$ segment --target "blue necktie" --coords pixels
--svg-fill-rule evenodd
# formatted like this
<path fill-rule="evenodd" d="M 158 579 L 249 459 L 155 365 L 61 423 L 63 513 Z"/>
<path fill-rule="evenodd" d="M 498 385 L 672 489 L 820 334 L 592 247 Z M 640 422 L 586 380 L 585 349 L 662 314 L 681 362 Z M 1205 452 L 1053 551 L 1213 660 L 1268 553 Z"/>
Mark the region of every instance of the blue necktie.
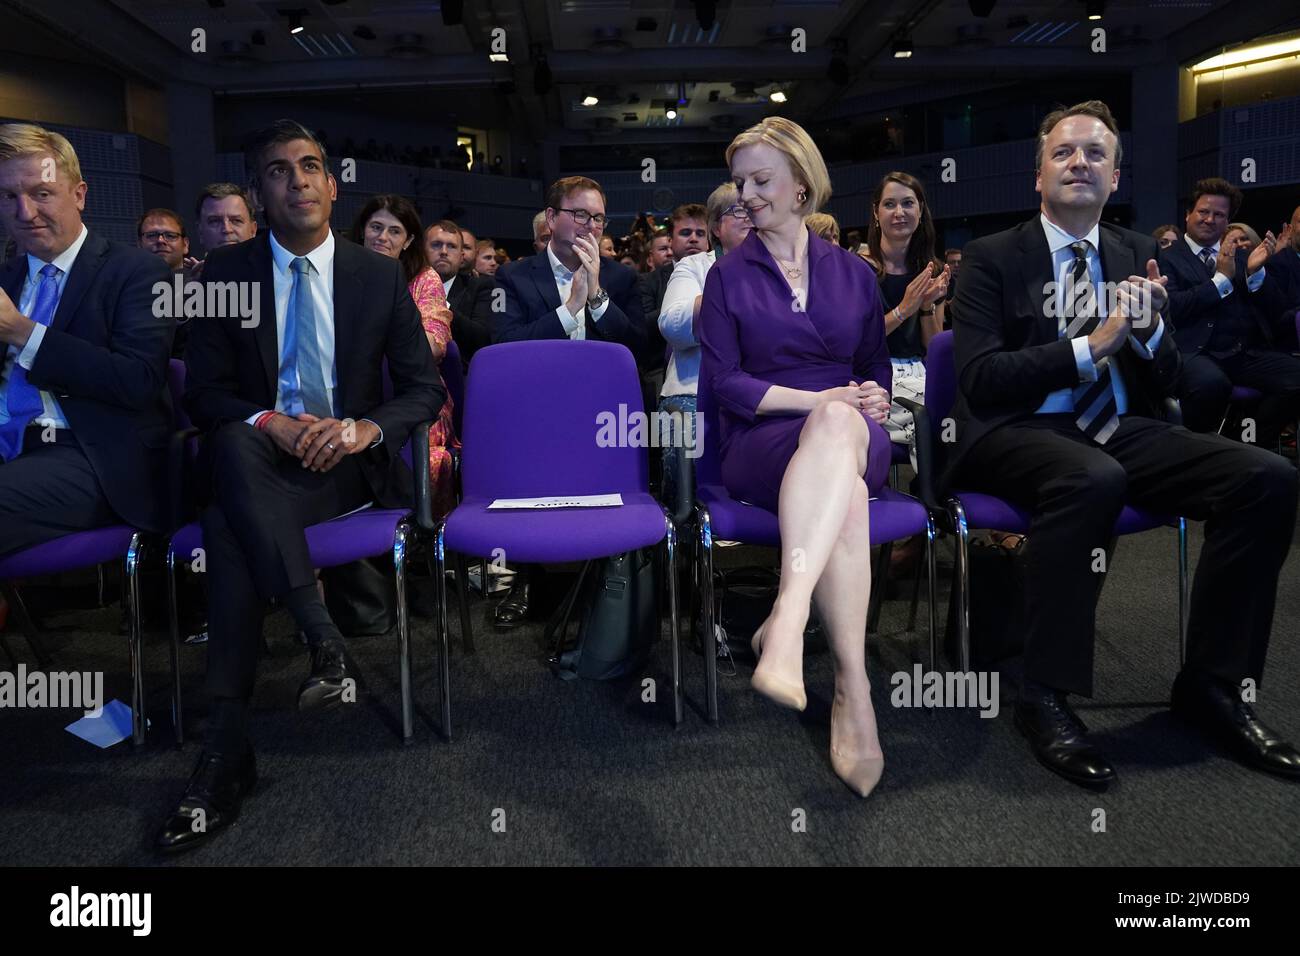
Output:
<path fill-rule="evenodd" d="M 15 358 L 9 377 L 6 397 L 9 420 L 0 427 L 0 460 L 9 461 L 21 454 L 25 429 L 44 409 L 39 390 L 28 382 L 26 371 Z M 57 278 L 61 271 L 54 264 L 47 264 L 40 271 L 41 279 L 35 296 L 30 320 L 48 327 L 53 317 L 58 299 L 58 287 Z"/>
<path fill-rule="evenodd" d="M 322 367 L 322 355 L 317 335 L 317 322 L 310 280 L 312 269 L 310 261 L 303 256 L 292 260 L 293 283 L 286 315 L 284 357 L 279 374 L 279 389 L 285 400 L 285 412 L 291 416 L 306 412 L 321 418 L 334 416 Z"/>

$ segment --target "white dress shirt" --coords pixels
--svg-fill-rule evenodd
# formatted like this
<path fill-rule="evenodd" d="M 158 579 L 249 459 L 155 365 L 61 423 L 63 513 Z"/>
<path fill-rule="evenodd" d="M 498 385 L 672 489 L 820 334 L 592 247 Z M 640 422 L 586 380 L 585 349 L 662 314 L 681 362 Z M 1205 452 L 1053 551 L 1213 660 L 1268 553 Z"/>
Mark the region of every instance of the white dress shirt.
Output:
<path fill-rule="evenodd" d="M 585 340 L 585 316 L 587 309 L 585 305 L 581 307 L 576 315 L 569 312 L 566 304 L 570 295 L 575 271 L 569 269 L 558 260 L 548 242 L 547 254 L 561 303 L 556 313 L 570 340 Z M 608 298 L 602 305 L 592 311 L 591 316 L 593 322 L 598 322 L 608 308 Z"/>
<path fill-rule="evenodd" d="M 39 283 L 43 280 L 39 271 L 48 264 L 54 264 L 61 272 L 54 279 L 57 285 L 56 299 L 51 318 L 56 313 L 72 267 L 88 236 L 88 231 L 83 223 L 79 235 L 67 249 L 49 263 L 30 254 L 27 255 L 28 271 L 17 305 L 18 311 L 25 316 L 30 317 Z M 47 330 L 46 326 L 37 324 L 21 351 L 11 344 L 6 351 L 1 379 L 6 385 L 0 392 L 0 423 L 6 423 L 10 418 L 7 405 L 7 385 L 12 367 L 15 360 L 26 370 L 30 371 Z M 51 424 L 57 428 L 69 428 L 68 423 L 57 402 L 48 391 L 39 391 L 43 406 L 42 412 L 32 423 L 44 426 Z"/>
<path fill-rule="evenodd" d="M 715 261 L 715 253 L 711 250 L 691 255 L 675 263 L 667 284 L 658 319 L 659 329 L 672 349 L 660 395 L 664 397 L 696 394 L 701 360 L 700 344 L 694 325 L 695 298 L 702 294 L 707 276 Z"/>
<path fill-rule="evenodd" d="M 1074 256 L 1070 244 L 1082 240 L 1088 243 L 1087 259 L 1089 278 L 1096 291 L 1104 278 L 1099 252 L 1099 225 L 1095 224 L 1086 236 L 1074 237 L 1040 214 L 1040 219 L 1053 260 L 1053 271 L 1057 290 L 1056 311 L 1058 318 L 1058 334 L 1063 338 L 1067 330 L 1066 302 Z M 1085 335 L 1071 338 L 1080 384 L 1096 381 L 1099 375 Z M 1049 394 L 1036 413 L 1074 412 L 1073 388 L 1063 388 Z M 1157 316 L 1157 327 L 1145 345 L 1130 334 L 1129 345 L 1144 360 L 1152 360 L 1163 335 L 1163 321 Z M 1116 403 L 1117 414 L 1121 415 L 1127 412 L 1127 395 L 1122 377 L 1112 368 L 1111 381 Z M 1096 297 L 1098 311 L 1103 321 L 1108 314 L 1107 296 L 1099 293 Z"/>
<path fill-rule="evenodd" d="M 1209 246 L 1202 246 L 1195 242 L 1188 233 L 1184 233 L 1183 238 L 1195 256 L 1200 260 L 1202 251 L 1209 250 L 1212 262 L 1217 258 L 1220 247 L 1219 243 L 1215 243 Z M 1216 270 L 1212 277 L 1221 298 L 1227 297 L 1233 292 L 1232 280 L 1222 273 Z M 1247 277 L 1247 285 L 1248 291 L 1253 292 L 1257 291 L 1264 281 L 1266 270 L 1262 267 L 1253 274 Z"/>

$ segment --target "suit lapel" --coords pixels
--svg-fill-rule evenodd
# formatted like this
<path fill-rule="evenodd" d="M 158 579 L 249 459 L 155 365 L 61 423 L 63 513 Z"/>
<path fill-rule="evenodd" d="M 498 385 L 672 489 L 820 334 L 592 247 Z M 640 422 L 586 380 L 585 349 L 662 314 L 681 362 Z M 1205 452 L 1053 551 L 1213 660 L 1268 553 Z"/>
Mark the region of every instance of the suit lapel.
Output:
<path fill-rule="evenodd" d="M 59 305 L 50 324 L 51 328 L 62 330 L 68 325 L 102 265 L 109 249 L 108 242 L 91 231 L 76 257 L 59 300 Z"/>
<path fill-rule="evenodd" d="M 1027 297 L 1027 307 L 1023 302 L 1018 312 L 1027 308 L 1039 332 L 1039 343 L 1055 341 L 1059 336 L 1058 320 L 1054 315 L 1055 310 L 1046 308 L 1045 298 L 1055 280 L 1051 253 L 1040 219 L 1036 217 L 1022 225 L 1018 243 L 1022 287 Z"/>
<path fill-rule="evenodd" d="M 26 254 L 19 253 L 7 262 L 0 269 L 0 285 L 17 309 L 21 296 L 24 282 L 28 272 L 28 260 Z"/>
<path fill-rule="evenodd" d="M 561 304 L 555 278 L 551 268 L 549 256 L 545 251 L 528 259 L 528 267 L 531 276 L 547 306 L 548 311 L 557 310 Z"/>
<path fill-rule="evenodd" d="M 357 355 L 356 338 L 360 323 L 360 312 L 363 300 L 363 284 L 359 274 L 362 250 L 351 242 L 336 238 L 334 261 L 333 318 L 335 335 L 336 404 L 341 413 L 346 407 L 346 383 L 353 379 L 345 365 Z"/>
<path fill-rule="evenodd" d="M 269 241 L 270 230 L 263 230 L 249 245 L 249 260 L 250 274 L 260 283 L 259 322 L 253 331 L 255 344 L 263 366 L 266 387 L 273 403 L 278 395 L 279 359 L 279 347 L 275 297 L 274 273 Z"/>

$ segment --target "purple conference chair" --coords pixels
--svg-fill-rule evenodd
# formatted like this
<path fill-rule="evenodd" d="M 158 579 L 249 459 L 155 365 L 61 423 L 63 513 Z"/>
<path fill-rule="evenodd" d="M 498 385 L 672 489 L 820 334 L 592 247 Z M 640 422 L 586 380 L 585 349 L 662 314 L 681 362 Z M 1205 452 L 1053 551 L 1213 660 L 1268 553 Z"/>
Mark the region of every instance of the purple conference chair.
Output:
<path fill-rule="evenodd" d="M 968 540 L 970 529 L 989 529 L 1022 534 L 1028 534 L 1032 511 L 990 494 L 949 489 L 941 502 L 935 494 L 938 447 L 934 437 L 941 434 L 954 402 L 957 388 L 951 331 L 943 331 L 929 342 L 926 360 L 926 388 L 924 405 L 900 399 L 914 414 L 917 426 L 918 459 L 922 497 L 934 513 L 942 518 L 956 539 L 956 579 L 953 598 L 959 601 L 960 666 L 963 671 L 970 671 Z M 1186 614 L 1188 595 L 1188 567 L 1186 518 L 1157 515 L 1125 504 L 1116 524 L 1114 537 L 1138 533 L 1162 527 L 1177 528 L 1179 644 L 1180 665 L 1185 656 Z"/>
<path fill-rule="evenodd" d="M 649 494 L 647 450 L 630 445 L 618 424 L 644 411 L 640 379 L 631 353 L 622 345 L 595 341 L 544 340 L 493 345 L 478 351 L 473 376 L 468 376 L 462 461 L 463 499 L 434 532 L 435 577 L 438 590 L 438 650 L 441 674 L 443 736 L 451 737 L 446 571 L 448 553 L 486 558 L 504 556 L 509 563 L 562 563 L 587 561 L 663 543 L 666 555 L 671 637 L 674 725 L 682 721 L 675 529 L 666 509 Z M 610 494 L 621 494 L 622 506 L 544 510 L 488 510 L 495 499 Z M 600 447 L 602 416 L 613 416 L 615 427 L 612 447 Z M 462 627 L 469 626 L 462 605 Z"/>
<path fill-rule="evenodd" d="M 431 422 L 418 423 L 400 452 L 413 471 L 415 480 L 414 510 L 369 508 L 307 527 L 306 538 L 313 565 L 318 568 L 332 567 L 391 553 L 395 567 L 395 587 L 397 606 L 403 742 L 408 744 L 413 737 L 410 639 L 406 592 L 406 556 L 412 540 L 420 531 L 430 532 L 433 528 L 428 433 Z M 173 669 L 173 716 L 177 745 L 183 743 L 179 657 L 180 648 L 176 588 L 176 563 L 195 560 L 203 546 L 201 525 L 195 520 L 177 529 L 168 544 L 166 560 Z M 195 430 L 191 429 L 176 436 L 192 448 Z M 182 498 L 183 479 L 173 492 L 176 499 Z M 385 395 L 390 394 L 385 367 Z"/>
<path fill-rule="evenodd" d="M 711 640 L 716 633 L 713 587 L 713 539 L 741 542 L 745 544 L 780 548 L 779 522 L 776 513 L 732 498 L 723 484 L 717 438 L 718 430 L 717 410 L 705 378 L 701 374 L 697 388 L 697 406 L 703 431 L 697 438 L 700 455 L 697 461 L 696 515 L 697 519 L 697 586 L 702 602 L 704 630 L 704 651 L 707 713 L 710 723 L 718 723 L 717 656 Z M 926 507 L 915 498 L 886 486 L 869 504 L 870 546 L 883 545 L 921 533 L 926 533 L 926 554 L 929 582 L 929 615 L 930 663 L 932 670 L 938 661 L 935 582 L 934 523 Z M 876 574 L 875 589 L 883 588 L 883 576 Z"/>
<path fill-rule="evenodd" d="M 1252 387 L 1247 386 L 1233 385 L 1231 390 L 1227 407 L 1225 407 L 1224 412 L 1220 425 L 1216 431 L 1221 435 L 1234 409 L 1244 411 L 1257 405 L 1264 397 L 1262 392 Z"/>
<path fill-rule="evenodd" d="M 128 649 L 129 664 L 132 676 L 132 745 L 138 747 L 145 742 L 143 651 L 139 570 L 149 535 L 127 526 L 116 525 L 71 534 L 24 550 L 0 559 L 0 582 L 4 583 L 4 592 L 43 667 L 49 663 L 40 645 L 37 628 L 19 594 L 9 583 L 16 579 L 73 571 L 124 558 L 126 579 L 130 602 Z M 189 424 L 180 405 L 183 383 L 184 365 L 173 358 L 169 363 L 167 382 L 171 398 L 175 425 Z"/>

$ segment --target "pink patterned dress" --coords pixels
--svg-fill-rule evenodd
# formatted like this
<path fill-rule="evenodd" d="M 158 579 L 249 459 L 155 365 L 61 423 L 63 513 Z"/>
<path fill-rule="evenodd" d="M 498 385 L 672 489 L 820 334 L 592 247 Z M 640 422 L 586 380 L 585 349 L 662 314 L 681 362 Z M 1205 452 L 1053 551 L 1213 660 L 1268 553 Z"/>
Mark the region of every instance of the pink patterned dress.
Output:
<path fill-rule="evenodd" d="M 429 439 L 430 472 L 434 519 L 439 519 L 449 513 L 454 506 L 454 481 L 452 457 L 449 449 L 460 447 L 460 443 L 454 432 L 452 398 L 448 395 L 437 420 L 430 428 Z M 444 288 L 440 278 L 432 268 L 426 268 L 410 283 L 409 290 L 421 317 L 423 326 L 430 340 L 430 345 L 440 365 L 452 336 L 450 327 L 451 313 L 447 308 Z"/>

